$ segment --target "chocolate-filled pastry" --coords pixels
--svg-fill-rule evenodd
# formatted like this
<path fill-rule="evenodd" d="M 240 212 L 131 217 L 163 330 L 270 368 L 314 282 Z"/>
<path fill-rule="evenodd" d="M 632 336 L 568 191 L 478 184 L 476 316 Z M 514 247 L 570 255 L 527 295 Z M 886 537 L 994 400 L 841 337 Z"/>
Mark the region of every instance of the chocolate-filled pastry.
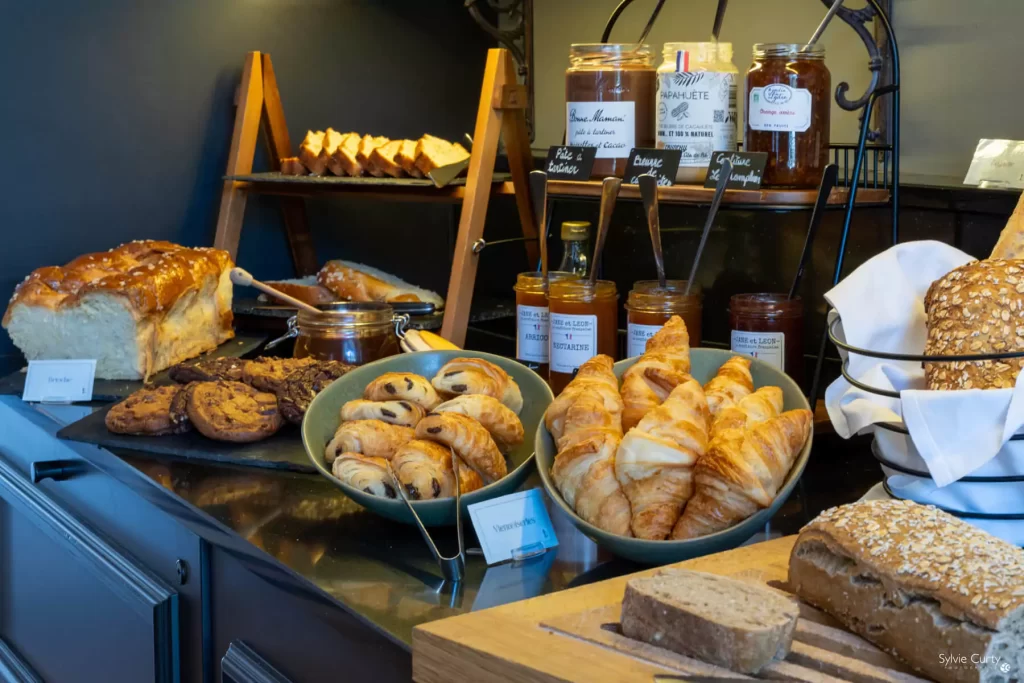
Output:
<path fill-rule="evenodd" d="M 518 414 L 524 405 L 519 387 L 503 369 L 485 360 L 477 358 L 455 358 L 444 365 L 432 380 L 434 388 L 449 395 L 484 394 L 497 399 Z"/>
<path fill-rule="evenodd" d="M 341 453 L 335 460 L 332 467 L 332 473 L 342 482 L 357 489 L 373 495 L 391 499 L 397 498 L 398 494 L 394 487 L 394 481 L 388 469 L 388 461 L 383 458 L 366 456 L 356 453 Z"/>
<path fill-rule="evenodd" d="M 379 420 L 394 425 L 413 427 L 427 414 L 423 407 L 415 403 L 403 400 L 397 401 L 372 401 L 360 399 L 354 399 L 344 404 L 341 409 L 340 416 L 342 421 L 359 420 Z"/>
<path fill-rule="evenodd" d="M 441 400 L 431 383 L 421 376 L 409 373 L 397 373 L 393 372 L 383 374 L 366 386 L 363 398 L 374 401 L 405 400 L 418 404 L 429 411 L 439 404 Z"/>
<path fill-rule="evenodd" d="M 278 388 L 289 375 L 300 369 L 308 367 L 318 361 L 312 358 L 289 358 L 259 357 L 245 364 L 242 375 L 242 381 L 261 391 L 272 393 L 276 393 Z"/>
<path fill-rule="evenodd" d="M 452 451 L 447 447 L 431 441 L 413 439 L 400 448 L 391 461 L 392 468 L 410 500 L 427 500 L 455 496 L 456 479 L 452 459 Z M 459 480 L 460 492 L 464 494 L 483 487 L 483 482 L 478 474 L 464 463 L 459 461 Z"/>
<path fill-rule="evenodd" d="M 218 357 L 180 363 L 173 366 L 169 369 L 169 377 L 174 381 L 181 384 L 192 382 L 215 381 L 219 380 L 234 381 L 242 381 L 245 366 L 249 361 L 236 358 L 224 357 Z"/>
<path fill-rule="evenodd" d="M 417 438 L 436 441 L 455 450 L 456 454 L 482 477 L 486 483 L 491 483 L 507 475 L 507 466 L 504 458 L 488 431 L 477 421 L 470 417 L 456 413 L 430 414 L 418 423 L 416 430 Z"/>
<path fill-rule="evenodd" d="M 497 399 L 488 396 L 475 394 L 458 396 L 435 407 L 432 412 L 441 413 L 459 413 L 470 417 L 480 422 L 491 435 L 500 449 L 505 452 L 522 443 L 524 439 L 524 428 L 517 415 Z"/>
<path fill-rule="evenodd" d="M 250 442 L 262 440 L 276 433 L 283 423 L 274 394 L 264 393 L 240 382 L 218 381 L 214 382 L 197 382 L 189 385 L 185 390 L 187 394 L 187 410 L 189 418 L 199 432 L 211 439 L 232 442 Z"/>
<path fill-rule="evenodd" d="M 338 455 L 345 452 L 354 452 L 373 457 L 382 457 L 390 460 L 399 448 L 415 437 L 415 430 L 409 427 L 395 425 L 375 419 L 344 421 L 336 431 L 335 435 L 328 444 L 325 451 L 325 460 L 329 463 L 333 462 Z"/>
<path fill-rule="evenodd" d="M 275 392 L 283 418 L 295 424 L 300 424 L 307 409 L 315 396 L 334 381 L 353 369 L 354 366 L 335 361 L 318 361 L 313 364 L 293 372 L 280 384 Z"/>
<path fill-rule="evenodd" d="M 180 433 L 190 430 L 190 426 L 187 421 L 176 423 L 171 419 L 171 405 L 183 387 L 172 385 L 138 390 L 110 409 L 105 418 L 106 427 L 109 431 L 120 434 L 143 435 L 162 435 Z"/>

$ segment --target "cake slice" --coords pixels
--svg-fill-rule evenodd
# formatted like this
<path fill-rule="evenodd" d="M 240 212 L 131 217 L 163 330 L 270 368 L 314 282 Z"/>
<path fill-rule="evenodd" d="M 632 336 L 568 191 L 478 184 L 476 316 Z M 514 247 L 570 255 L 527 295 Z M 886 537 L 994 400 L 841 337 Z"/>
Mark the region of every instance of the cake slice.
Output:
<path fill-rule="evenodd" d="M 385 172 L 375 169 L 370 159 L 370 156 L 374 149 L 391 141 L 386 137 L 373 137 L 369 135 L 365 135 L 359 142 L 357 154 L 357 160 L 364 169 L 372 175 L 379 177 L 383 176 Z"/>
<path fill-rule="evenodd" d="M 375 148 L 370 155 L 370 162 L 374 170 L 381 171 L 385 174 L 396 178 L 403 177 L 405 174 L 401 166 L 396 163 L 395 156 L 399 150 L 404 141 L 402 140 L 394 140 Z"/>
<path fill-rule="evenodd" d="M 353 132 L 343 135 L 341 141 L 331 157 L 329 164 L 331 171 L 337 175 L 347 175 L 355 177 L 364 175 L 364 170 L 357 158 L 357 154 L 361 136 Z"/>
<path fill-rule="evenodd" d="M 307 131 L 306 137 L 300 145 L 298 157 L 304 166 L 314 175 L 321 175 L 326 168 L 326 164 L 321 164 L 319 159 L 320 153 L 323 147 L 325 135 L 324 131 Z"/>
<path fill-rule="evenodd" d="M 459 144 L 426 134 L 417 143 L 415 164 L 421 173 L 426 175 L 436 168 L 461 162 L 469 158 L 469 152 Z"/>
<path fill-rule="evenodd" d="M 317 158 L 318 165 L 322 165 L 325 170 L 329 170 L 333 173 L 335 172 L 331 167 L 331 160 L 333 155 L 344 138 L 343 134 L 339 133 L 332 128 L 328 128 L 325 133 L 322 148 Z M 341 175 L 339 172 L 334 175 Z"/>
<path fill-rule="evenodd" d="M 753 674 L 774 660 L 783 660 L 790 650 L 799 612 L 796 602 L 772 589 L 718 575 L 679 569 L 670 569 L 653 576 L 628 581 L 622 605 L 621 628 L 625 636 L 743 673 Z"/>
<path fill-rule="evenodd" d="M 306 175 L 309 172 L 301 162 L 298 157 L 285 157 L 280 159 L 280 172 L 285 175 L 296 176 Z"/>
<path fill-rule="evenodd" d="M 417 150 L 417 140 L 402 140 L 401 145 L 398 152 L 395 156 L 395 160 L 402 168 L 410 177 L 420 178 L 424 176 L 415 165 Z"/>

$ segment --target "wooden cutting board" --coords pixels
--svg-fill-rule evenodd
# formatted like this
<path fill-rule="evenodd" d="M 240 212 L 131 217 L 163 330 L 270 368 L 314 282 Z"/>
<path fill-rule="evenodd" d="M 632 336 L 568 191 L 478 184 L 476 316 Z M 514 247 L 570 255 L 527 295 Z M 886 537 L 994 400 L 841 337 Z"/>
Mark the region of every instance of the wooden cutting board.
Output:
<path fill-rule="evenodd" d="M 532 682 L 599 681 L 633 681 L 651 683 L 658 674 L 720 677 L 729 673 L 629 639 L 614 631 L 627 580 L 661 571 L 657 568 L 638 573 L 423 625 L 413 631 L 413 679 L 422 683 L 441 683 L 455 680 Z M 794 649 L 787 661 L 772 665 L 773 671 L 764 673 L 765 678 L 817 681 L 853 680 L 870 683 L 919 681 L 903 665 L 859 638 L 837 628 L 838 624 L 815 609 L 803 605 Z M 683 562 L 675 566 L 783 586 L 788 574 L 788 558 L 796 536 L 791 536 Z"/>

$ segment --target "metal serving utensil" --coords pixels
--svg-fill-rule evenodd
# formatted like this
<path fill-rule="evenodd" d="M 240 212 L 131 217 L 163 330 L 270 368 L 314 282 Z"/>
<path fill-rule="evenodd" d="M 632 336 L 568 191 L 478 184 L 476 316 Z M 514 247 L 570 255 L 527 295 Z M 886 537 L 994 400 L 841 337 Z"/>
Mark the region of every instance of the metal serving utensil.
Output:
<path fill-rule="evenodd" d="M 622 178 L 608 177 L 603 180 L 599 213 L 598 227 L 589 277 L 589 283 L 592 288 L 597 282 L 597 274 L 600 264 L 601 256 L 610 226 L 615 204 L 622 184 Z"/>
<path fill-rule="evenodd" d="M 660 233 L 660 222 L 658 198 L 658 185 L 657 178 L 650 174 L 641 174 L 638 179 L 638 183 L 645 210 L 657 271 L 660 288 L 665 289 L 667 284 Z"/>
<path fill-rule="evenodd" d="M 539 237 L 540 261 L 540 270 L 544 284 L 548 282 L 547 225 L 547 191 L 548 177 L 546 172 L 539 170 L 534 170 L 529 174 L 530 197 L 533 207 L 533 213 L 536 227 Z"/>

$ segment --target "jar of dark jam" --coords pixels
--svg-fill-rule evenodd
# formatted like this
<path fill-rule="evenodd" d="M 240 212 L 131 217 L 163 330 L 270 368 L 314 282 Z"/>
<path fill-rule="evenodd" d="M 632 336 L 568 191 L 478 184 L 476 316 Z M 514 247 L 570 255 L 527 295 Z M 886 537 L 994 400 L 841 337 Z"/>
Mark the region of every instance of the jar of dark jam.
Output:
<path fill-rule="evenodd" d="M 572 44 L 570 54 L 570 66 L 566 72 L 566 145 L 597 147 L 592 177 L 623 176 L 631 148 L 653 148 L 655 144 L 655 109 L 656 71 L 650 46 L 634 44 L 600 44 Z"/>
<path fill-rule="evenodd" d="M 516 360 L 532 369 L 546 379 L 548 377 L 550 345 L 549 334 L 549 311 L 547 287 L 540 272 L 527 272 L 518 274 L 514 290 L 516 294 L 517 324 Z M 550 270 L 548 274 L 548 282 L 557 281 L 577 277 L 571 273 Z"/>
<path fill-rule="evenodd" d="M 800 51 L 802 46 L 794 44 L 754 44 L 753 63 L 747 73 L 746 98 L 746 118 L 744 152 L 768 152 L 768 158 L 763 174 L 763 185 L 768 186 L 817 187 L 827 164 L 830 138 L 831 76 L 825 64 L 825 49 L 819 45 L 805 52 Z"/>
<path fill-rule="evenodd" d="M 328 303 L 319 307 L 322 312 L 317 315 L 301 310 L 289 320 L 289 330 L 284 336 L 269 343 L 268 350 L 290 336 L 295 338 L 293 357 L 298 358 L 310 357 L 320 360 L 334 360 L 353 365 L 361 365 L 400 353 L 397 333 L 408 321 L 408 316 L 396 316 L 391 306 L 385 303 L 367 302 Z"/>
<path fill-rule="evenodd" d="M 782 293 L 758 293 L 754 294 L 738 294 L 731 297 L 729 308 L 731 333 L 731 348 L 734 352 L 758 358 L 785 372 L 799 384 L 803 382 L 804 368 L 803 345 L 803 301 L 798 295 L 791 299 Z"/>
<path fill-rule="evenodd" d="M 676 280 L 667 280 L 663 289 L 658 281 L 637 281 L 628 296 L 625 308 L 627 312 L 627 349 L 626 358 L 640 355 L 644 352 L 647 340 L 651 337 L 674 315 L 680 316 L 686 325 L 690 347 L 699 346 L 702 332 L 702 297 L 699 287 L 695 285 L 686 295 L 686 281 Z"/>
<path fill-rule="evenodd" d="M 618 344 L 618 297 L 615 282 L 599 280 L 592 286 L 588 280 L 568 280 L 550 281 L 548 292 L 550 333 L 549 382 L 555 394 L 559 394 L 571 380 L 578 367 L 597 354 L 604 354 L 616 359 Z"/>

